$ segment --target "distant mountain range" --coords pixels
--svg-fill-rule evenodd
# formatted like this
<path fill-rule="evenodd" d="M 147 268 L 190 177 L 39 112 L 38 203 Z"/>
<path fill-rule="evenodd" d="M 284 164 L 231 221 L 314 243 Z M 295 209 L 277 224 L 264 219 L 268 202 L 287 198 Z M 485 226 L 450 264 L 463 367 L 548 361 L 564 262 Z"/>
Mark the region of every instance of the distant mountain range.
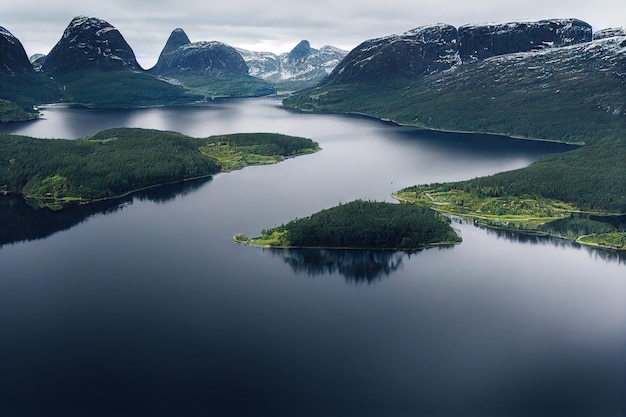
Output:
<path fill-rule="evenodd" d="M 249 74 L 271 82 L 278 83 L 300 82 L 300 86 L 311 86 L 317 83 L 330 74 L 349 52 L 332 46 L 324 46 L 319 49 L 312 48 L 307 40 L 302 40 L 289 53 L 276 54 L 269 52 L 256 52 L 238 48 L 249 68 Z"/>
<path fill-rule="evenodd" d="M 317 81 L 329 74 L 348 52 L 326 45 L 319 50 L 311 48 L 308 41 L 302 41 L 290 52 L 278 55 L 270 53 L 248 51 L 234 48 L 221 42 L 213 41 L 191 42 L 183 30 L 179 28 L 172 32 L 160 56 L 157 64 L 147 72 L 155 75 L 173 77 L 181 75 L 220 77 L 249 75 L 273 82 L 298 81 Z M 59 41 L 48 55 L 37 54 L 29 60 L 20 41 L 7 30 L 0 27 L 0 75 L 8 76 L 36 71 L 52 74 L 92 69 L 107 71 L 123 70 L 144 71 L 136 60 L 134 53 L 121 34 L 116 28 L 106 21 L 92 17 L 78 16 L 71 21 Z"/>
<path fill-rule="evenodd" d="M 0 26 L 0 116 L 0 120 L 21 120 L 37 117 L 31 106 L 44 102 L 67 101 L 92 107 L 131 107 L 158 104 L 172 104 L 225 96 L 237 97 L 267 95 L 280 90 L 295 90 L 316 84 L 329 74 L 348 52 L 327 45 L 318 50 L 311 47 L 308 41 L 302 41 L 290 52 L 278 55 L 270 53 L 239 50 L 218 41 L 191 42 L 182 28 L 175 29 L 171 34 L 154 67 L 146 70 L 138 63 L 132 49 L 118 30 L 108 22 L 94 17 L 77 16 L 72 20 L 53 49 L 47 55 L 37 54 L 28 58 L 21 42 L 7 30 Z"/>
<path fill-rule="evenodd" d="M 446 24 L 423 26 L 402 34 L 367 40 L 349 52 L 330 46 L 314 49 L 305 39 L 287 53 L 256 52 L 240 49 L 215 41 L 191 42 L 182 28 L 173 30 L 154 68 L 145 70 L 139 65 L 131 48 L 117 29 L 109 23 L 98 18 L 79 16 L 72 20 L 49 55 L 35 55 L 29 60 L 20 41 L 4 28 L 0 28 L 0 98 L 21 105 L 27 112 L 30 105 L 52 100 L 70 101 L 96 107 L 121 107 L 191 101 L 223 96 L 244 96 L 268 94 L 278 89 L 291 90 L 317 85 L 325 95 L 315 94 L 313 101 L 303 102 L 303 94 L 296 97 L 293 105 L 309 108 L 362 111 L 354 101 L 378 88 L 386 89 L 381 109 L 395 104 L 386 97 L 391 93 L 389 84 L 395 80 L 406 80 L 413 83 L 411 91 L 425 94 L 440 91 L 451 94 L 463 86 L 475 92 L 477 84 L 484 83 L 486 91 L 496 85 L 489 80 L 481 81 L 483 76 L 494 72 L 521 71 L 522 77 L 500 76 L 496 82 L 513 86 L 527 77 L 537 65 L 544 66 L 539 57 L 546 57 L 545 66 L 555 69 L 572 62 L 561 60 L 561 52 L 578 45 L 600 45 L 603 40 L 623 37 L 625 28 L 605 29 L 593 35 L 591 25 L 576 19 L 563 19 L 454 27 Z M 594 98 L 598 105 L 619 113 L 626 107 L 615 94 L 609 103 L 607 93 L 602 99 Z M 417 115 L 407 116 L 408 122 L 426 125 L 448 113 L 442 112 L 424 121 Z M 358 92 L 341 89 L 342 93 L 332 90 L 338 85 L 359 84 Z M 612 59 L 609 50 L 599 63 L 622 62 L 619 58 Z M 572 59 L 585 69 L 585 56 L 581 53 Z M 345 94 L 352 104 L 344 108 L 338 94 Z M 621 74 L 619 64 L 602 74 Z M 482 73 L 473 73 L 474 68 L 481 68 Z M 433 127 L 447 128 L 443 122 Z M 360 101 L 371 103 L 375 101 L 368 98 Z M 530 68 L 524 62 L 536 62 Z"/>

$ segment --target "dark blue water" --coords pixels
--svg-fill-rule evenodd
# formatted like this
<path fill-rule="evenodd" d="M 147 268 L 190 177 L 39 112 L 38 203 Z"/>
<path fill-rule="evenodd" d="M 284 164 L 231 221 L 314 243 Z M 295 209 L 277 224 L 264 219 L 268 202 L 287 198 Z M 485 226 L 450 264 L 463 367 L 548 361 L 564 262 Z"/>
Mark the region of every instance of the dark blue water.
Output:
<path fill-rule="evenodd" d="M 52 107 L 44 110 L 45 120 L 2 128 L 31 136 L 77 138 L 113 126 L 136 126 L 175 130 L 196 136 L 243 131 L 266 131 L 307 136 L 319 142 L 323 151 L 270 166 L 254 167 L 204 180 L 145 191 L 123 200 L 70 209 L 60 213 L 32 210 L 19 199 L 0 197 L 0 336 L 0 416 L 456 416 L 623 416 L 626 360 L 626 263 L 619 255 L 579 247 L 568 242 L 479 229 L 470 224 L 454 223 L 464 239 L 462 245 L 413 253 L 353 251 L 280 251 L 240 246 L 231 241 L 235 233 L 257 234 L 260 230 L 357 198 L 391 201 L 390 193 L 408 185 L 468 178 L 524 166 L 543 154 L 568 149 L 560 145 L 472 135 L 435 134 L 387 125 L 363 118 L 289 113 L 274 100 L 223 101 L 211 106 L 108 112 Z"/>

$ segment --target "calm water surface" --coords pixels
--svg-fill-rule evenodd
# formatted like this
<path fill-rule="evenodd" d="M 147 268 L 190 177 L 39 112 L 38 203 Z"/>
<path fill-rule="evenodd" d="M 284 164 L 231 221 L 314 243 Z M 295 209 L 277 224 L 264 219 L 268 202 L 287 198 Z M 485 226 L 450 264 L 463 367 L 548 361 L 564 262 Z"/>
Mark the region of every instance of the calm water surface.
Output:
<path fill-rule="evenodd" d="M 239 246 L 231 240 L 235 233 L 257 234 L 263 229 L 357 198 L 391 201 L 391 192 L 413 184 L 464 179 L 525 166 L 543 154 L 568 150 L 566 146 L 475 135 L 441 134 L 391 126 L 365 118 L 291 113 L 280 108 L 274 99 L 217 102 L 206 106 L 109 112 L 53 106 L 44 109 L 44 120 L 0 126 L 0 130 L 32 136 L 79 138 L 109 127 L 128 126 L 175 130 L 194 136 L 239 132 L 268 131 L 309 137 L 321 143 L 322 152 L 263 167 L 253 167 L 209 179 L 145 191 L 123 200 L 54 212 L 32 210 L 19 199 L 0 197 L 0 366 L 0 415 L 13 416 L 530 416 L 624 416 L 626 409 L 626 265 L 623 257 L 551 239 L 533 238 L 481 229 L 470 224 L 454 223 L 464 240 L 462 245 L 410 254 L 360 251 L 279 251 Z"/>

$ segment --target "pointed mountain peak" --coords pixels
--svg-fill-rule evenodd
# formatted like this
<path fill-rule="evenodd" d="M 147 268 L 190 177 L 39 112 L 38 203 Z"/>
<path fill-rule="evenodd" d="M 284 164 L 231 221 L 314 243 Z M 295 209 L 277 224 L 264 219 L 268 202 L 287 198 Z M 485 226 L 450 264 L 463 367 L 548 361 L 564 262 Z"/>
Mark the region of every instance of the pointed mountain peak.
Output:
<path fill-rule="evenodd" d="M 299 60 L 304 59 L 317 51 L 311 48 L 310 44 L 308 40 L 302 40 L 289 52 L 287 56 L 287 60 L 291 62 Z"/>
<path fill-rule="evenodd" d="M 175 28 L 171 33 L 168 39 L 164 48 L 161 53 L 161 55 L 168 54 L 174 51 L 180 47 L 186 45 L 190 44 L 191 42 L 184 30 L 181 28 Z"/>

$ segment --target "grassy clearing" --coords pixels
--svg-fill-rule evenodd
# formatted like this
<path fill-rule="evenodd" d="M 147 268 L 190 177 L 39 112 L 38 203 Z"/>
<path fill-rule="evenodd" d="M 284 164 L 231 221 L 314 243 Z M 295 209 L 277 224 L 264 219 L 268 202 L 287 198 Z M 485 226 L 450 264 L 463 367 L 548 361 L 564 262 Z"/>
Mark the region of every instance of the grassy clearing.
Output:
<path fill-rule="evenodd" d="M 266 247 L 285 248 L 290 246 L 289 233 L 287 230 L 280 231 L 274 230 L 263 230 L 261 236 L 250 240 L 249 243 L 256 246 Z"/>
<path fill-rule="evenodd" d="M 288 137 L 284 135 L 264 133 L 259 133 L 254 135 L 232 135 L 212 137 L 200 150 L 204 155 L 216 160 L 220 163 L 221 170 L 226 172 L 240 169 L 247 166 L 273 164 L 283 161 L 286 157 L 290 157 L 317 152 L 321 149 L 318 144 L 307 139 L 292 137 Z"/>
<path fill-rule="evenodd" d="M 603 248 L 626 250 L 626 234 L 623 230 L 623 226 L 616 226 L 609 223 L 593 219 L 598 213 L 584 213 L 573 205 L 557 200 L 542 198 L 528 198 L 512 196 L 490 197 L 455 189 L 443 191 L 427 186 L 411 187 L 394 194 L 394 198 L 403 202 L 415 204 L 424 204 L 437 211 L 448 215 L 471 218 L 481 224 L 495 228 L 555 236 L 576 241 L 582 244 Z"/>
<path fill-rule="evenodd" d="M 288 236 L 288 231 L 263 230 L 261 236 L 252 239 L 242 233 L 237 234 L 232 238 L 236 243 L 243 244 L 247 244 L 255 246 L 265 247 L 286 248 L 290 246 Z"/>
<path fill-rule="evenodd" d="M 567 217 L 575 208 L 565 203 L 553 200 L 543 199 L 527 199 L 515 197 L 492 197 L 484 198 L 459 190 L 453 190 L 445 192 L 439 192 L 435 190 L 424 189 L 420 191 L 402 191 L 393 195 L 397 200 L 410 203 L 419 203 L 427 205 L 436 211 L 450 215 L 473 218 L 488 226 L 500 228 L 520 230 L 537 230 L 540 225 Z"/>
<path fill-rule="evenodd" d="M 212 143 L 199 149 L 206 156 L 216 159 L 220 163 L 222 170 L 227 172 L 237 170 L 247 166 L 256 165 L 272 164 L 280 162 L 284 160 L 284 156 L 276 155 L 271 156 L 255 154 L 252 147 L 239 147 L 224 143 Z"/>
<path fill-rule="evenodd" d="M 616 233 L 594 234 L 578 237 L 577 242 L 585 245 L 608 249 L 626 250 L 626 233 L 622 232 L 614 232 Z"/>
<path fill-rule="evenodd" d="M 535 199 L 510 196 L 504 197 L 484 197 L 472 194 L 461 190 L 439 191 L 425 187 L 414 187 L 409 190 L 403 190 L 394 195 L 394 198 L 404 202 L 425 204 L 437 211 L 451 215 L 475 218 L 486 225 L 505 228 L 527 230 L 535 230 L 539 225 L 566 217 L 572 212 L 577 212 L 577 208 L 569 204 L 555 200 L 540 198 Z"/>

